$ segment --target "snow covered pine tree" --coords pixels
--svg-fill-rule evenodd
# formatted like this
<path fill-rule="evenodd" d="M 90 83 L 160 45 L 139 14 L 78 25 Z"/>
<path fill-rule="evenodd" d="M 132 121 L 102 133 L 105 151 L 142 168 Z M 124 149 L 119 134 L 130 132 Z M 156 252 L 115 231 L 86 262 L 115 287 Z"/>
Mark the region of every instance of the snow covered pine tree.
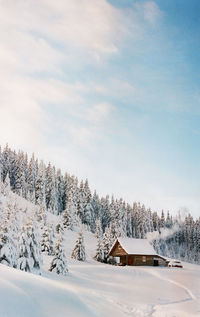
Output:
<path fill-rule="evenodd" d="M 79 233 L 79 234 L 78 238 L 76 242 L 75 247 L 72 253 L 71 257 L 77 260 L 81 261 L 85 261 L 86 259 L 85 248 L 83 234 L 81 230 Z"/>
<path fill-rule="evenodd" d="M 53 272 L 54 270 L 57 274 L 66 275 L 67 275 L 68 272 L 67 263 L 66 257 L 63 249 L 62 238 L 62 236 L 59 236 L 58 240 L 56 244 L 55 251 L 55 255 L 51 263 L 49 271 Z"/>

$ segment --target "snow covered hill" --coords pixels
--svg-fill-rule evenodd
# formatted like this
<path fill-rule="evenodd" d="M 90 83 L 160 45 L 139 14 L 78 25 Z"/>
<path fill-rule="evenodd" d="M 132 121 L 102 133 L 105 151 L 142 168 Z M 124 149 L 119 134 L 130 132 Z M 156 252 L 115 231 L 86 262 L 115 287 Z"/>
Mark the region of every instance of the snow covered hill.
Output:
<path fill-rule="evenodd" d="M 33 154 L 31 158 L 22 151 L 16 151 L 10 148 L 7 144 L 2 150 L 0 145 L 0 180 L 5 184 L 0 184 L 0 193 L 2 186 L 6 185 L 16 194 L 17 194 L 41 208 L 35 218 L 35 212 L 31 212 L 32 207 L 24 209 L 20 207 L 22 211 L 22 218 L 30 209 L 29 218 L 29 228 L 27 228 L 27 218 L 24 222 L 24 226 L 18 226 L 18 230 L 13 230 L 14 234 L 20 231 L 29 236 L 31 231 L 37 236 L 37 228 L 38 221 L 43 241 L 54 234 L 55 228 L 52 223 L 46 220 L 47 212 L 57 216 L 62 215 L 61 223 L 66 227 L 72 229 L 82 223 L 93 233 L 98 231 L 102 239 L 99 243 L 99 249 L 96 256 L 99 261 L 106 262 L 108 257 L 108 250 L 113 241 L 117 237 L 145 238 L 150 233 L 153 246 L 158 254 L 168 257 L 177 258 L 184 261 L 192 263 L 200 264 L 200 219 L 194 219 L 189 213 L 180 218 L 180 214 L 176 216 L 172 216 L 170 212 L 151 210 L 139 202 L 128 203 L 122 198 L 107 195 L 104 197 L 99 196 L 96 191 L 92 192 L 88 180 L 80 180 L 73 175 L 70 175 L 67 171 L 63 174 L 60 169 L 54 166 L 50 163 L 47 165 Z M 47 249 L 43 242 L 42 251 L 52 252 L 52 245 Z M 12 259 L 8 259 L 16 266 L 20 264 L 16 262 L 17 256 Z M 4 213 L 4 232 L 8 225 L 5 220 L 8 219 Z M 22 246 L 25 241 L 20 241 L 21 246 L 18 251 L 23 250 Z M 4 240 L 8 238 L 14 241 L 13 237 L 5 237 Z M 7 209 L 7 214 L 9 214 L 9 205 Z M 35 260 L 34 267 L 38 266 Z M 16 221 L 13 227 L 17 226 Z M 57 249 L 61 248 L 58 244 Z M 19 218 L 17 214 L 15 218 Z"/>
<path fill-rule="evenodd" d="M 47 271 L 51 258 L 45 255 L 42 276 L 39 276 L 17 270 L 6 266 L 0 265 L 0 317 L 63 317 L 67 316 L 74 317 L 108 317 L 112 316 L 121 317 L 129 316 L 140 317 L 150 316 L 155 317 L 180 317 L 199 316 L 200 308 L 200 266 L 184 263 L 184 269 L 171 268 L 149 267 L 120 267 L 98 263 L 92 259 L 95 252 L 96 240 L 94 236 L 88 232 L 84 232 L 86 243 L 87 262 L 82 262 L 76 261 L 70 258 L 71 253 L 78 233 L 67 230 L 65 237 L 65 244 L 68 262 L 69 274 L 65 277 Z"/>
<path fill-rule="evenodd" d="M 108 317 L 112 316 L 119 317 L 131 316 L 136 317 L 187 317 L 200 315 L 200 266 L 192 264 L 184 263 L 184 269 L 161 267 L 122 267 L 99 263 L 93 259 L 98 245 L 95 235 L 85 229 L 83 232 L 86 250 L 86 261 L 82 262 L 70 258 L 78 236 L 79 229 L 74 227 L 74 231 L 65 229 L 62 234 L 63 238 L 62 242 L 68 265 L 69 272 L 64 276 L 49 272 L 50 265 L 54 255 L 47 255 L 49 252 L 42 252 L 43 260 L 40 264 L 41 268 L 37 271 L 40 275 L 28 273 L 0 264 L 0 317 L 96 317 Z M 34 222 L 41 218 L 40 207 L 33 204 L 11 192 L 9 187 L 1 184 L 0 207 L 2 211 L 0 219 L 2 224 L 1 237 L 1 256 L 5 253 L 7 258 L 15 260 L 12 255 L 13 247 L 9 240 L 14 237 L 17 232 L 9 233 L 7 229 L 16 228 L 11 226 L 12 215 L 17 214 L 17 223 L 19 228 L 23 222 L 35 218 Z M 60 217 L 45 211 L 46 222 L 54 227 L 60 222 Z M 40 234 L 46 230 L 43 222 L 39 223 L 43 225 Z M 2 238 L 7 238 L 9 243 L 3 244 Z M 11 267 L 15 263 L 4 262 Z M 56 232 L 54 240 L 59 236 Z M 7 214 L 11 218 L 6 220 Z M 3 248 L 7 251 L 2 253 Z"/>

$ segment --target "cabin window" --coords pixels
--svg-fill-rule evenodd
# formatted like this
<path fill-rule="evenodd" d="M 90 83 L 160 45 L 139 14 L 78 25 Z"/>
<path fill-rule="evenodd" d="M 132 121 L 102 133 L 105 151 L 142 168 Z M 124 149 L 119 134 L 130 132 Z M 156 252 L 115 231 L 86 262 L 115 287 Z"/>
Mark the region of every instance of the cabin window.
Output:
<path fill-rule="evenodd" d="M 142 256 L 142 262 L 146 262 L 146 256 Z"/>

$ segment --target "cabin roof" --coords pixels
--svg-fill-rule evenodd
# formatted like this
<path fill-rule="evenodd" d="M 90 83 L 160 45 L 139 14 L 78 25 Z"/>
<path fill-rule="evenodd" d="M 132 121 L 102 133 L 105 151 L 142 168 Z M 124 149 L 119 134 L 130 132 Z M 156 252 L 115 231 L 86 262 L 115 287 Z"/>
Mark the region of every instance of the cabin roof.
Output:
<path fill-rule="evenodd" d="M 153 246 L 151 246 L 147 239 L 126 238 L 125 238 L 117 238 L 113 246 L 110 251 L 110 253 L 112 249 L 117 241 L 119 242 L 121 246 L 127 254 L 147 255 L 157 255 L 156 251 L 154 250 Z"/>

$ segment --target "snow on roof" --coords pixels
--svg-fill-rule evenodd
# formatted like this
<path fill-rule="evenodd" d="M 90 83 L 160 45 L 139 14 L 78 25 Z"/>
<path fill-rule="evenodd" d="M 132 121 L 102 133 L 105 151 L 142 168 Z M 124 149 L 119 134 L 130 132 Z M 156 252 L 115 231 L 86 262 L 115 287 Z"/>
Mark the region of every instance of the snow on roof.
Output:
<path fill-rule="evenodd" d="M 148 255 L 155 255 L 157 254 L 153 247 L 154 246 L 151 246 L 147 239 L 143 239 L 127 238 L 119 238 L 116 240 L 118 240 L 122 248 L 129 254 Z"/>

